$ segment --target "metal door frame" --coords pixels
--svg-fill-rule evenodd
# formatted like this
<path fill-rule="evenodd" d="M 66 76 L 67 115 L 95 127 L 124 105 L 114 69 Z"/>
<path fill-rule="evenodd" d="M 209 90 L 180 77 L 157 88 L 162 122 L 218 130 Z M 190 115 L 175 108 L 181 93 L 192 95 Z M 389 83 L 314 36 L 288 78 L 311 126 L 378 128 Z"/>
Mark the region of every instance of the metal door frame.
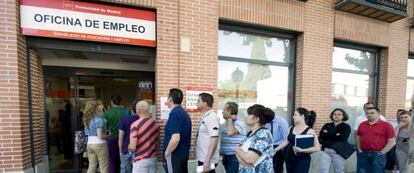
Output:
<path fill-rule="evenodd" d="M 125 45 L 104 43 L 98 42 L 75 41 L 71 40 L 36 37 L 26 37 L 26 50 L 27 76 L 28 80 L 27 84 L 28 92 L 28 103 L 29 125 L 30 153 L 31 151 L 31 165 L 35 173 L 37 172 L 36 167 L 35 148 L 34 144 L 33 123 L 33 109 L 32 86 L 31 75 L 32 77 L 31 68 L 31 57 L 30 52 L 31 50 L 36 51 L 36 49 L 50 49 L 63 50 L 76 51 L 98 53 L 118 54 L 122 55 L 126 55 L 151 57 L 156 58 L 156 47 L 145 47 Z M 75 171 L 81 173 L 82 169 L 80 163 L 82 155 L 78 155 L 78 160 L 79 162 L 75 164 Z M 75 86 L 75 104 L 78 105 L 79 103 L 78 86 Z M 48 131 L 48 123 L 45 122 L 45 128 L 46 144 L 48 145 L 49 140 L 47 135 Z M 74 77 L 75 79 L 76 85 L 78 85 L 78 75 L 84 75 L 88 76 L 88 74 L 75 74 L 72 76 L 68 76 L 69 78 Z M 155 77 L 155 72 L 148 72 L 149 73 L 153 73 L 154 77 L 152 79 L 155 89 Z M 80 119 L 79 115 L 79 111 L 78 109 L 76 115 L 78 120 Z M 76 124 L 78 130 L 80 127 L 79 123 Z M 44 103 L 45 111 L 46 109 L 46 103 Z M 46 111 L 44 117 L 47 118 Z M 49 170 L 50 172 L 50 165 Z"/>

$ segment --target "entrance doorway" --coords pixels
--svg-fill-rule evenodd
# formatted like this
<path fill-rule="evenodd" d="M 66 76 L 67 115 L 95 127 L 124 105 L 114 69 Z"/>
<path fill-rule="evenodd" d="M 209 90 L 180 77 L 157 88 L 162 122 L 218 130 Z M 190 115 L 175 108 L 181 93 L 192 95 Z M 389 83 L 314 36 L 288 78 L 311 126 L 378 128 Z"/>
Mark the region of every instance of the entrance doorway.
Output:
<path fill-rule="evenodd" d="M 83 108 L 87 100 L 93 98 L 97 98 L 103 101 L 106 109 L 110 108 L 110 97 L 113 95 L 118 95 L 122 97 L 121 105 L 128 108 L 131 113 L 130 105 L 132 101 L 136 99 L 149 101 L 151 104 L 155 104 L 155 49 L 143 49 L 140 52 L 140 47 L 132 49 L 128 46 L 124 46 L 96 43 L 88 47 L 89 43 L 85 42 L 62 41 L 50 39 L 41 39 L 43 42 L 35 41 L 29 42 L 29 51 L 34 52 L 37 57 L 42 59 L 43 76 L 45 87 L 45 115 L 46 125 L 45 129 L 47 136 L 47 154 L 49 157 L 49 168 L 50 172 L 86 172 L 88 163 L 86 155 L 74 154 L 73 150 L 75 130 L 83 130 L 82 115 Z M 61 42 L 58 44 L 53 44 L 53 42 Z M 51 47 L 43 45 L 52 45 Z"/>

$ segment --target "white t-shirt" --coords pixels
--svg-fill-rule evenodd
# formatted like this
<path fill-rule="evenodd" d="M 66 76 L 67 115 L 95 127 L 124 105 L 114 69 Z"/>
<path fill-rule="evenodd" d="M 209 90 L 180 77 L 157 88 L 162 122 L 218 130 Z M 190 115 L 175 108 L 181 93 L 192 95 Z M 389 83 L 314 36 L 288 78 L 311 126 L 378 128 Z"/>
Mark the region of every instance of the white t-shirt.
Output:
<path fill-rule="evenodd" d="M 106 143 L 106 140 L 101 139 L 97 136 L 88 136 L 88 139 L 87 144 L 102 144 Z"/>
<path fill-rule="evenodd" d="M 220 120 L 216 113 L 212 110 L 210 110 L 202 115 L 202 119 L 201 119 L 199 128 L 198 129 L 196 140 L 196 158 L 198 161 L 205 162 L 205 161 L 210 144 L 210 139 L 215 136 L 219 138 L 219 131 L 220 123 L 219 125 Z M 219 161 L 219 152 L 220 142 L 219 140 L 217 148 L 210 161 L 210 163 L 218 163 Z"/>
<path fill-rule="evenodd" d="M 368 120 L 365 114 L 361 114 L 363 115 L 358 116 L 355 121 L 354 128 L 353 126 L 354 131 L 357 131 L 359 127 L 359 125 L 363 122 Z M 385 117 L 382 115 L 380 115 L 380 119 L 384 121 L 386 121 Z"/>

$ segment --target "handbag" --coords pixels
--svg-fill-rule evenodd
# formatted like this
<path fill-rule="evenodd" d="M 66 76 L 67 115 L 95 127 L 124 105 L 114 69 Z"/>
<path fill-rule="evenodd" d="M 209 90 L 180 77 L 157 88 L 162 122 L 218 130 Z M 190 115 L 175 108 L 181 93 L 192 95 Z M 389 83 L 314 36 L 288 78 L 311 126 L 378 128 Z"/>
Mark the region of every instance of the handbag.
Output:
<path fill-rule="evenodd" d="M 85 135 L 84 131 L 78 130 L 76 131 L 75 132 L 74 149 L 74 153 L 76 154 L 80 154 L 86 151 L 88 138 L 87 135 Z"/>
<path fill-rule="evenodd" d="M 357 149 L 356 145 L 353 145 L 345 141 L 340 141 L 342 142 L 336 142 L 331 145 L 330 148 L 334 149 L 336 152 L 338 154 L 344 158 L 345 159 L 349 158 L 356 150 Z"/>

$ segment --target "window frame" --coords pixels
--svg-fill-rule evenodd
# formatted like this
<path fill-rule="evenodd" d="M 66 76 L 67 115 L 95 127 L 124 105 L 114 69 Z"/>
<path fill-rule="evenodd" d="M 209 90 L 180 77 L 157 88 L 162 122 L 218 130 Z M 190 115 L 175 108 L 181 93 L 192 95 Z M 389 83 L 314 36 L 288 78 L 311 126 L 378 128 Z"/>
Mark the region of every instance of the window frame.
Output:
<path fill-rule="evenodd" d="M 296 60 L 297 50 L 296 46 L 297 36 L 295 32 L 286 31 L 275 28 L 244 23 L 233 21 L 224 20 L 220 20 L 219 25 L 218 32 L 223 31 L 227 31 L 248 34 L 267 37 L 275 37 L 283 39 L 288 39 L 290 42 L 290 62 L 285 62 L 265 60 L 250 59 L 237 57 L 224 56 L 218 55 L 218 61 L 227 61 L 236 62 L 265 65 L 273 66 L 286 67 L 288 68 L 288 84 L 287 117 L 291 117 L 287 121 L 292 123 L 292 116 L 295 109 L 296 97 Z M 220 41 L 220 39 L 217 40 Z"/>
<path fill-rule="evenodd" d="M 338 68 L 334 68 L 332 64 L 332 72 L 336 72 L 354 74 L 367 75 L 370 77 L 374 76 L 373 77 L 373 101 L 377 106 L 378 104 L 379 92 L 379 85 L 380 65 L 380 60 L 381 48 L 375 46 L 357 43 L 352 42 L 340 41 L 334 41 L 333 49 L 334 48 L 335 50 L 335 47 L 341 48 L 350 49 L 361 51 L 365 51 L 370 53 L 374 53 L 375 55 L 374 67 L 373 68 L 374 72 L 366 72 L 355 70 L 351 70 Z"/>

